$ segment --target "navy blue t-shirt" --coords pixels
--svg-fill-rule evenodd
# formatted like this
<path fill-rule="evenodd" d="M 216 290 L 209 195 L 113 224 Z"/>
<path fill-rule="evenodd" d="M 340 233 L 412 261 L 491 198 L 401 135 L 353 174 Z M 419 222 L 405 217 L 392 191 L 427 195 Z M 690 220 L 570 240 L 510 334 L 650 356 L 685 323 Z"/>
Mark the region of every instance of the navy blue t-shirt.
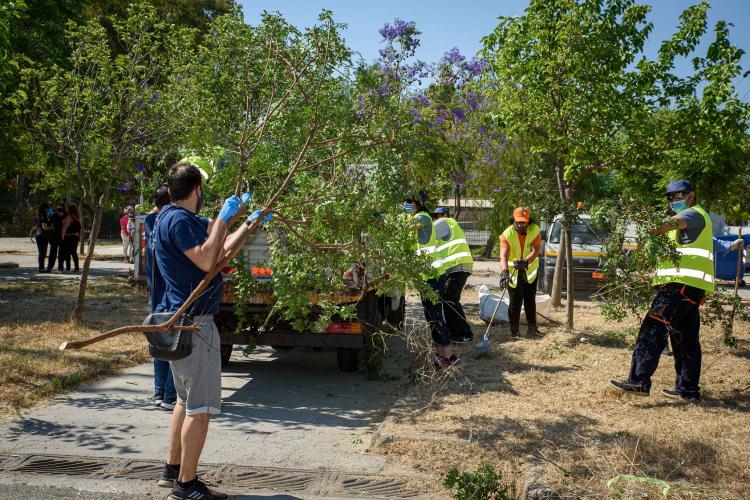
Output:
<path fill-rule="evenodd" d="M 163 278 L 160 272 L 154 272 L 152 275 L 153 260 L 152 262 L 153 248 L 153 240 L 151 237 L 155 222 L 160 213 L 149 213 L 144 220 L 146 244 L 146 275 L 149 293 L 149 307 L 151 312 L 154 312 L 155 306 L 161 303 L 166 286 Z"/>
<path fill-rule="evenodd" d="M 193 291 L 207 274 L 190 261 L 185 252 L 204 243 L 208 237 L 208 221 L 177 205 L 166 205 L 159 214 L 154 241 L 157 270 L 165 282 L 165 290 L 154 312 L 173 312 L 179 309 Z M 217 314 L 219 310 L 223 287 L 223 280 L 220 272 L 212 280 L 201 296 L 193 304 L 188 313 L 195 315 Z"/>

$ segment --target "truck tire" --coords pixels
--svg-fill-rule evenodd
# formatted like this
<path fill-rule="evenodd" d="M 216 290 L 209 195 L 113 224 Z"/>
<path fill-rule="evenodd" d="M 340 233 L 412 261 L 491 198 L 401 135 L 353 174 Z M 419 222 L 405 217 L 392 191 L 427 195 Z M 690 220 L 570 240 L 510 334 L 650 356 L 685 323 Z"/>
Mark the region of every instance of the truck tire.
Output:
<path fill-rule="evenodd" d="M 399 307 L 395 309 L 386 308 L 386 319 L 390 325 L 399 330 L 399 331 L 403 329 L 403 323 L 405 319 L 405 314 L 406 308 L 405 297 L 401 296 L 399 303 Z M 386 298 L 386 304 L 390 304 L 391 300 L 388 298 Z"/>
<path fill-rule="evenodd" d="M 221 364 L 222 367 L 228 364 L 232 353 L 233 348 L 233 344 L 221 344 L 220 348 Z"/>
<path fill-rule="evenodd" d="M 359 349 L 345 348 L 337 348 L 337 361 L 339 370 L 347 373 L 356 372 L 358 368 L 359 353 Z"/>

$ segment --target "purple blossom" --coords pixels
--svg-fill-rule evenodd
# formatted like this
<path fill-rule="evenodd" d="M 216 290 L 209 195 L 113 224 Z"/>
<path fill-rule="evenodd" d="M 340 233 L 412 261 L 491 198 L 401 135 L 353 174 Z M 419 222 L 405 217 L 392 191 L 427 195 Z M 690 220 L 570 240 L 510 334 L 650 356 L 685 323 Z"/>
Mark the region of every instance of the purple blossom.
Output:
<path fill-rule="evenodd" d="M 473 58 L 464 65 L 465 70 L 472 76 L 475 77 L 479 75 L 487 69 L 488 63 L 486 60 L 482 59 Z"/>
<path fill-rule="evenodd" d="M 414 125 L 420 122 L 422 118 L 421 113 L 419 109 L 415 107 L 416 108 L 412 108 L 410 112 L 412 116 L 412 119 L 411 124 Z"/>
<path fill-rule="evenodd" d="M 140 161 L 136 163 L 135 166 L 136 171 L 141 172 L 143 172 L 145 169 L 145 163 L 141 161 Z"/>
<path fill-rule="evenodd" d="M 487 134 L 488 130 L 485 126 L 481 125 L 480 124 L 477 128 L 478 133 L 483 136 Z"/>
<path fill-rule="evenodd" d="M 377 95 L 381 97 L 386 97 L 389 95 L 390 91 L 389 87 L 388 87 L 387 83 L 384 83 L 374 89 L 371 90 L 371 94 Z"/>
<path fill-rule="evenodd" d="M 442 61 L 449 64 L 458 64 L 465 60 L 465 56 L 461 55 L 458 48 L 454 47 L 444 54 Z"/>
<path fill-rule="evenodd" d="M 360 96 L 357 102 L 358 106 L 356 110 L 356 115 L 362 117 L 365 113 L 365 101 L 364 97 Z"/>
<path fill-rule="evenodd" d="M 467 106 L 470 111 L 475 112 L 483 101 L 483 98 L 478 94 L 468 90 L 464 99 Z"/>
<path fill-rule="evenodd" d="M 407 22 L 397 18 L 394 21 L 393 25 L 386 23 L 379 31 L 380 34 L 384 39 L 392 41 L 404 36 L 409 35 L 416 34 L 416 25 L 414 21 Z"/>
<path fill-rule="evenodd" d="M 123 192 L 127 192 L 129 191 L 131 186 L 130 182 L 124 182 L 118 186 L 118 191 Z"/>
<path fill-rule="evenodd" d="M 438 114 L 434 122 L 433 121 L 433 126 L 440 126 L 444 124 L 445 122 L 445 120 L 442 114 Z"/>
<path fill-rule="evenodd" d="M 428 97 L 423 94 L 419 93 L 421 94 L 416 94 L 413 99 L 415 103 L 416 104 L 420 106 L 426 107 L 430 105 L 430 101 Z"/>
<path fill-rule="evenodd" d="M 466 115 L 466 111 L 462 108 L 454 108 L 453 113 L 454 117 L 457 122 L 463 121 Z"/>

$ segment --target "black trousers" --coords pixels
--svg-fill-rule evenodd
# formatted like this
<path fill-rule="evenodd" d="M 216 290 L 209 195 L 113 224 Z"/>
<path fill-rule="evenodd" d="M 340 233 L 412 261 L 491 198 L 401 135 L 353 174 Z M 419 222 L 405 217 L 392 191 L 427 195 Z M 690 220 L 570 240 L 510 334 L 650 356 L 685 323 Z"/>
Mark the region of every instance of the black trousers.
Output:
<path fill-rule="evenodd" d="M 71 258 L 72 258 L 75 270 L 79 271 L 79 261 L 77 249 L 80 240 L 78 236 L 66 236 L 61 246 L 62 250 L 62 254 L 59 258 L 62 266 L 64 261 L 65 271 L 71 271 Z"/>
<path fill-rule="evenodd" d="M 432 302 L 422 296 L 422 302 L 425 318 L 429 326 L 433 342 L 438 345 L 444 347 L 450 345 L 450 334 L 445 320 L 443 306 L 445 283 L 445 279 L 446 275 L 443 275 L 438 278 L 434 278 L 427 281 L 427 284 L 438 294 L 438 301 Z"/>
<path fill-rule="evenodd" d="M 49 240 L 50 247 L 47 268 L 48 270 L 52 270 L 54 268 L 56 260 L 58 261 L 58 270 L 61 271 L 63 270 L 63 263 L 61 258 L 58 258 L 58 254 L 62 257 L 62 240 L 58 238 L 54 238 Z"/>
<path fill-rule="evenodd" d="M 537 282 L 536 278 L 531 284 L 526 281 L 526 271 L 519 271 L 515 288 L 508 286 L 509 302 L 508 310 L 510 329 L 512 334 L 517 334 L 519 330 L 521 303 L 523 306 L 528 325 L 532 326 L 536 326 L 536 302 Z"/>
<path fill-rule="evenodd" d="M 45 270 L 45 259 L 46 259 L 49 242 L 44 232 L 42 234 L 36 237 L 36 242 L 38 250 L 38 267 L 40 271 Z"/>
<path fill-rule="evenodd" d="M 671 283 L 661 287 L 654 299 L 650 309 L 642 323 L 633 353 L 629 378 L 629 382 L 642 384 L 649 391 L 651 387 L 651 378 L 657 368 L 660 356 L 667 344 L 667 335 L 671 341 L 676 373 L 675 384 L 675 391 L 686 397 L 700 396 L 699 382 L 702 356 L 699 338 L 700 322 L 699 307 L 705 295 L 704 290 L 677 283 Z"/>
<path fill-rule="evenodd" d="M 446 275 L 446 279 L 444 287 L 443 302 L 444 315 L 450 334 L 451 340 L 455 340 L 462 341 L 466 339 L 473 339 L 473 334 L 470 325 L 468 324 L 464 310 L 460 302 L 461 295 L 467 280 L 471 273 L 467 272 L 454 272 Z"/>

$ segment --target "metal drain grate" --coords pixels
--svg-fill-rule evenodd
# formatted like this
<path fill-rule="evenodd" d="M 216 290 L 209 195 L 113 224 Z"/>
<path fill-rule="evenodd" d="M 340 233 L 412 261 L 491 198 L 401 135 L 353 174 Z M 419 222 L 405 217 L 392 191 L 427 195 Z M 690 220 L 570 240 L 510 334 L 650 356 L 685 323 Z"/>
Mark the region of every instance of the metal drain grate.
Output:
<path fill-rule="evenodd" d="M 317 478 L 309 474 L 290 471 L 291 472 L 272 471 L 252 469 L 243 469 L 237 468 L 227 482 L 233 485 L 241 486 L 258 489 L 282 490 L 287 491 L 299 491 L 304 490 Z"/>
<path fill-rule="evenodd" d="M 350 478 L 342 480 L 341 485 L 347 494 L 362 494 L 392 498 L 398 498 L 415 497 L 419 494 L 409 490 L 403 481 L 381 478 Z"/>
<path fill-rule="evenodd" d="M 159 463 L 134 461 L 126 464 L 116 470 L 112 471 L 111 476 L 118 478 L 127 478 L 147 480 L 157 480 L 161 475 L 163 467 L 163 464 Z"/>
<path fill-rule="evenodd" d="M 109 464 L 108 462 L 95 460 L 84 460 L 76 458 L 35 456 L 33 454 L 11 469 L 15 472 L 23 472 L 41 474 L 82 475 L 93 475 L 102 472 Z"/>
<path fill-rule="evenodd" d="M 0 455 L 0 470 L 3 470 L 6 466 L 6 464 L 9 464 L 12 460 L 16 458 L 16 457 L 4 455 Z"/>

